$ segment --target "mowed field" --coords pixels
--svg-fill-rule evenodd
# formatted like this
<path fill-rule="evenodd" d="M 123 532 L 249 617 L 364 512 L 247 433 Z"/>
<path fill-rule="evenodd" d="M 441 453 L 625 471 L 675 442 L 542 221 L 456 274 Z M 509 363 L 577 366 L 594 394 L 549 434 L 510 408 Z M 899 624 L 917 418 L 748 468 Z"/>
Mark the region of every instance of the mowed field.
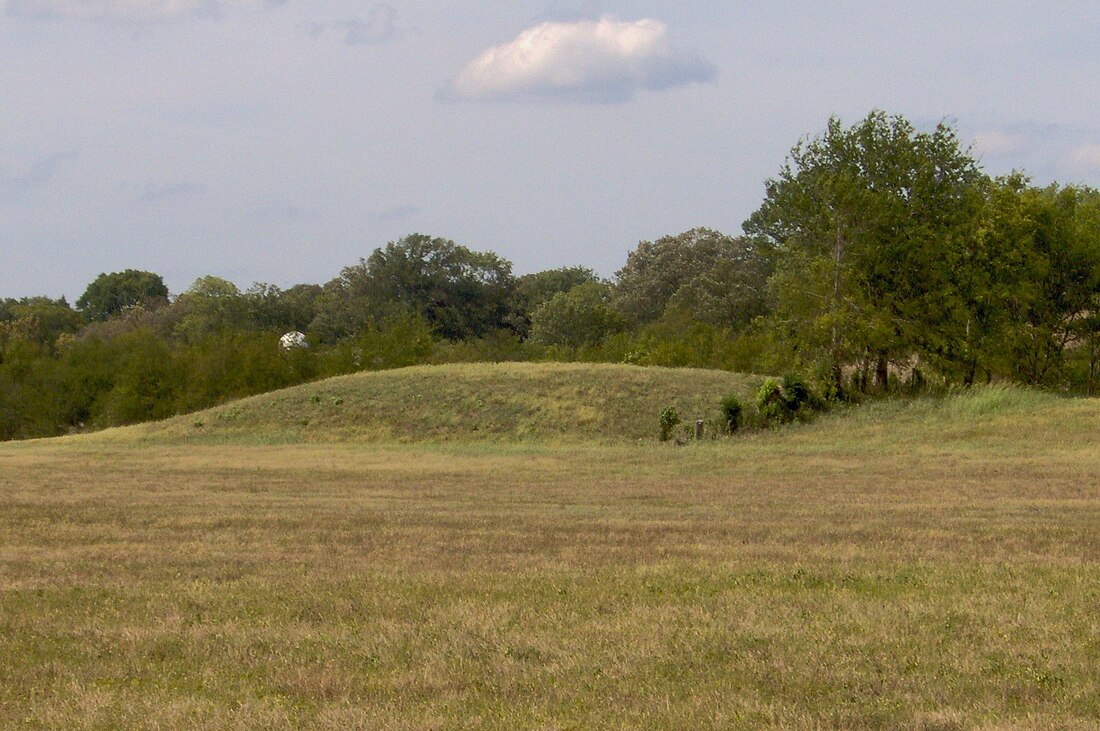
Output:
<path fill-rule="evenodd" d="M 0 445 L 0 728 L 5 729 L 1095 729 L 1100 727 L 1100 403 L 998 388 L 942 399 L 878 403 L 775 431 L 678 447 L 656 441 L 656 410 L 669 403 L 704 419 L 726 391 L 750 393 L 760 379 L 715 372 L 544 365 L 443 367 L 348 377 L 236 403 L 155 425 L 54 440 Z"/>

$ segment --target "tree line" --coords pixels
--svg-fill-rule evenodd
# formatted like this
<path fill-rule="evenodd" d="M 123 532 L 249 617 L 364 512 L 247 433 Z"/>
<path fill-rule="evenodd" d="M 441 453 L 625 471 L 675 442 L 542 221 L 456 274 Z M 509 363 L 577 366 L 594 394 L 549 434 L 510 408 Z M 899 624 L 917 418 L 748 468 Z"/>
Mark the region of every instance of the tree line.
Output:
<path fill-rule="evenodd" d="M 1035 187 L 1021 172 L 996 178 L 986 175 L 949 124 L 920 132 L 903 118 L 876 111 L 851 127 L 831 118 L 824 133 L 797 143 L 776 177 L 766 182 L 764 200 L 736 236 L 702 228 L 639 243 L 611 281 L 580 265 L 515 276 L 510 262 L 493 252 L 476 251 L 441 238 L 416 233 L 385 245 L 325 283 L 282 288 L 260 282 L 244 291 L 220 277 L 204 276 L 174 298 L 158 274 L 134 270 L 100 274 L 73 305 L 46 297 L 0 299 L 0 439 L 23 438 L 154 419 L 330 375 L 424 363 L 487 360 L 582 360 L 804 374 L 832 398 L 999 380 L 1092 395 L 1100 385 L 1100 192 L 1081 185 Z M 283 350 L 277 340 L 285 331 L 303 331 L 311 348 Z"/>

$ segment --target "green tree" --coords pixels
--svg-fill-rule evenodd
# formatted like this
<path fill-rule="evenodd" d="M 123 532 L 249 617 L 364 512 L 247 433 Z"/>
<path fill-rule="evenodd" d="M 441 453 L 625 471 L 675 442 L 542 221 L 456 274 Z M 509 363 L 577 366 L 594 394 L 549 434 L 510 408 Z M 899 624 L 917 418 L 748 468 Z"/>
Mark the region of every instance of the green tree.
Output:
<path fill-rule="evenodd" d="M 250 327 L 267 332 L 306 331 L 316 315 L 316 301 L 323 291 L 321 285 L 300 284 L 284 290 L 275 285 L 258 282 L 252 285 L 244 294 Z"/>
<path fill-rule="evenodd" d="M 1017 210 L 1012 232 L 999 231 L 1002 238 L 1014 237 L 1018 243 L 1016 259 L 1018 272 L 1010 293 L 1001 300 L 1007 308 L 1005 335 L 1014 376 L 1020 380 L 1035 385 L 1066 385 L 1064 369 L 1067 348 L 1089 347 L 1100 290 L 1100 193 L 1089 188 L 1049 186 L 1043 189 L 1024 187 L 1021 180 L 1015 179 L 1003 183 L 1015 200 Z"/>
<path fill-rule="evenodd" d="M 275 390 L 299 383 L 316 375 L 318 366 L 316 354 L 311 349 L 285 353 L 280 347 L 276 336 L 270 332 L 235 330 L 207 334 L 179 353 L 180 368 L 186 373 L 186 382 L 178 399 L 179 409 L 186 411 L 203 408 L 234 398 Z"/>
<path fill-rule="evenodd" d="M 104 426 L 133 423 L 169 417 L 178 411 L 180 397 L 187 384 L 187 375 L 175 346 L 153 331 L 140 329 L 124 333 L 111 342 L 116 354 L 117 370 L 111 390 L 102 396 L 98 417 L 100 424 Z"/>
<path fill-rule="evenodd" d="M 358 264 L 343 268 L 338 276 L 326 283 L 315 301 L 315 314 L 308 328 L 322 343 L 333 344 L 343 339 L 357 335 L 384 320 L 411 314 L 411 307 L 404 303 L 388 299 L 381 281 L 371 273 L 366 260 L 361 259 Z"/>
<path fill-rule="evenodd" d="M 322 369 L 325 376 L 369 370 L 380 370 L 410 366 L 427 362 L 432 353 L 433 341 L 432 332 L 422 318 L 414 314 L 405 314 L 388 317 L 377 323 L 372 323 L 356 335 L 344 339 L 323 355 Z"/>
<path fill-rule="evenodd" d="M 56 360 L 47 348 L 30 340 L 21 338 L 8 343 L 0 364 L 0 440 L 53 436 L 63 432 L 64 392 L 58 379 Z"/>
<path fill-rule="evenodd" d="M 0 303 L 0 359 L 4 350 L 12 341 L 24 341 L 53 350 L 62 335 L 71 335 L 79 332 L 84 323 L 82 317 L 70 308 L 64 297 L 55 300 L 47 297 L 29 297 L 16 300 L 8 299 Z"/>
<path fill-rule="evenodd" d="M 625 324 L 621 316 L 610 304 L 610 287 L 596 280 L 577 285 L 566 292 L 560 292 L 539 306 L 531 316 L 530 340 L 535 344 L 576 348 L 588 345 L 596 345 L 609 335 L 623 330 Z"/>
<path fill-rule="evenodd" d="M 693 319 L 716 327 L 739 328 L 767 311 L 766 284 L 772 270 L 771 246 L 766 239 L 730 236 L 705 228 L 696 228 L 674 236 L 666 236 L 654 242 L 643 241 L 628 256 L 627 263 L 616 275 L 614 304 L 632 326 L 636 327 L 657 321 L 671 309 L 678 309 L 690 314 Z"/>
<path fill-rule="evenodd" d="M 113 342 L 81 333 L 80 337 L 65 343 L 58 354 L 58 381 L 64 398 L 59 405 L 59 422 L 69 429 L 81 429 L 88 425 L 105 423 L 101 418 L 104 395 L 113 388 L 119 372 L 122 349 Z"/>
<path fill-rule="evenodd" d="M 966 358 L 965 325 L 977 300 L 986 294 L 972 277 L 974 264 L 982 259 L 976 234 L 987 181 L 975 162 L 960 146 L 956 132 L 943 122 L 930 132 L 917 132 L 904 118 L 875 111 L 860 123 L 848 128 L 833 117 L 822 136 L 796 144 L 777 178 L 767 181 L 765 201 L 745 224 L 746 233 L 763 237 L 777 247 L 777 272 L 770 284 L 776 299 L 775 325 L 783 333 L 793 354 L 805 366 L 825 367 L 836 390 L 842 389 L 842 367 L 855 363 L 873 368 L 876 382 L 885 387 L 889 359 L 906 360 L 923 348 L 950 362 Z"/>
<path fill-rule="evenodd" d="M 524 275 L 516 280 L 515 293 L 516 325 L 514 329 L 516 335 L 523 339 L 529 337 L 532 315 L 538 308 L 558 294 L 566 292 L 581 284 L 602 281 L 592 269 L 581 266 L 573 266 L 551 269 Z"/>
<path fill-rule="evenodd" d="M 452 241 L 419 234 L 413 234 L 373 252 L 368 261 L 369 274 L 379 282 L 381 294 L 385 299 L 402 303 L 423 317 L 432 329 L 443 338 L 456 340 L 484 335 L 495 330 L 513 327 L 515 313 L 513 295 L 515 283 L 510 262 L 492 252 L 475 252 Z"/>
<path fill-rule="evenodd" d="M 491 252 L 474 252 L 449 240 L 418 234 L 412 234 L 373 252 L 368 259 L 343 270 L 340 276 L 327 284 L 318 302 L 318 313 L 311 327 L 327 342 L 358 333 L 388 318 L 409 314 L 419 315 L 440 337 L 454 340 L 481 336 L 498 329 L 518 327 L 514 296 L 515 281 L 508 261 Z"/>
<path fill-rule="evenodd" d="M 552 269 L 524 275 L 518 278 L 516 282 L 517 299 L 526 312 L 531 313 L 541 305 L 560 293 L 568 292 L 576 286 L 600 281 L 598 276 L 591 268 L 580 266 L 571 266 Z"/>
<path fill-rule="evenodd" d="M 109 274 L 101 273 L 87 288 L 76 303 L 77 309 L 91 321 L 103 321 L 122 312 L 128 308 L 141 304 L 150 309 L 156 308 L 167 304 L 169 292 L 160 275 L 151 272 L 128 269 L 124 271 Z"/>
<path fill-rule="evenodd" d="M 181 294 L 173 306 L 174 314 L 178 319 L 174 327 L 174 334 L 187 342 L 196 342 L 207 335 L 235 330 L 246 329 L 248 322 L 248 303 L 235 284 L 222 278 L 208 275 L 197 279 L 187 291 Z"/>

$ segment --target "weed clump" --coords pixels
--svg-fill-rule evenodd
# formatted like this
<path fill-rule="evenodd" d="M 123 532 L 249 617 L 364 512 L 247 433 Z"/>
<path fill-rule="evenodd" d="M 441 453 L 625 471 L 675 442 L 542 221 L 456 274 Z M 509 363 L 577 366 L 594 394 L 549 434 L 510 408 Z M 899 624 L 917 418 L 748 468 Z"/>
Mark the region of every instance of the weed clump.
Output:
<path fill-rule="evenodd" d="M 804 379 L 796 375 L 788 375 L 781 382 L 771 378 L 765 380 L 757 394 L 757 406 L 764 424 L 768 426 L 790 423 L 796 419 L 805 421 L 810 419 L 815 412 L 823 410 L 826 406 L 825 401 L 815 394 Z"/>
<path fill-rule="evenodd" d="M 667 406 L 659 412 L 658 421 L 660 432 L 660 439 L 663 443 L 671 438 L 673 429 L 682 422 L 677 410 L 671 406 Z"/>
<path fill-rule="evenodd" d="M 796 414 L 805 407 L 815 409 L 819 407 L 820 402 L 803 379 L 796 375 L 789 375 L 784 378 L 782 390 L 788 408 L 792 413 Z"/>
<path fill-rule="evenodd" d="M 790 422 L 791 414 L 780 383 L 776 379 L 768 378 L 761 385 L 757 393 L 757 408 L 765 424 L 776 424 Z"/>
<path fill-rule="evenodd" d="M 741 427 L 743 420 L 744 408 L 739 398 L 733 394 L 729 394 L 722 398 L 721 407 L 724 425 L 724 427 L 727 433 L 732 434 L 736 433 Z"/>

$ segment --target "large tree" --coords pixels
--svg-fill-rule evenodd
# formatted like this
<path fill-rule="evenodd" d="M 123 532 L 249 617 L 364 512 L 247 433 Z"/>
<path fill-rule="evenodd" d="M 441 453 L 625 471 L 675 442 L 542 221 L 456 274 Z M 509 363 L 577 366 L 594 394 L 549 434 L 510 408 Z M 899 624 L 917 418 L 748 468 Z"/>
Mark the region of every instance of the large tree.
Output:
<path fill-rule="evenodd" d="M 919 132 L 903 118 L 876 111 L 851 128 L 831 118 L 824 135 L 797 143 L 777 177 L 766 182 L 766 200 L 745 224 L 745 232 L 767 238 L 778 250 L 777 273 L 771 284 L 777 300 L 776 323 L 803 362 L 826 366 L 839 390 L 843 365 L 858 363 L 873 365 L 877 380 L 885 386 L 888 360 L 927 350 L 951 361 L 968 359 L 964 332 L 976 300 L 986 295 L 977 283 L 966 280 L 981 252 L 975 252 L 976 232 L 987 180 L 969 154 L 960 147 L 955 131 L 943 122 L 929 132 Z"/>
<path fill-rule="evenodd" d="M 570 266 L 536 272 L 519 277 L 516 282 L 517 299 L 529 314 L 559 293 L 565 293 L 582 284 L 599 282 L 600 278 L 592 269 L 582 266 Z"/>
<path fill-rule="evenodd" d="M 1007 345 L 1008 373 L 1019 380 L 1036 385 L 1062 385 L 1064 359 L 1068 348 L 1094 347 L 1097 307 L 1100 303 L 1100 193 L 1092 189 L 1074 186 L 1038 188 L 1028 187 L 1020 176 L 1013 176 L 1000 182 L 998 215 L 987 217 L 992 236 L 1017 244 L 1011 252 L 1014 269 L 1010 289 L 997 299 L 1005 308 L 1002 342 Z"/>
<path fill-rule="evenodd" d="M 83 323 L 81 316 L 70 308 L 64 297 L 55 300 L 47 297 L 26 297 L 18 300 L 10 299 L 0 300 L 0 360 L 2 360 L 5 347 L 14 341 L 24 342 L 48 349 L 54 349 L 60 336 L 78 333 Z"/>
<path fill-rule="evenodd" d="M 379 281 L 381 293 L 385 298 L 407 304 L 420 314 L 437 333 L 446 339 L 460 339 L 481 335 L 510 326 L 514 315 L 513 293 L 515 284 L 510 262 L 492 252 L 476 252 L 445 239 L 413 234 L 372 253 L 367 262 L 371 275 Z"/>
<path fill-rule="evenodd" d="M 484 335 L 495 330 L 516 327 L 515 284 L 510 262 L 492 252 L 475 252 L 450 240 L 419 234 L 412 234 L 374 251 L 369 258 L 343 270 L 340 276 L 326 285 L 324 293 L 318 301 L 318 313 L 313 326 L 327 341 L 361 332 L 370 325 L 404 313 L 418 315 L 441 337 L 455 340 Z"/>
<path fill-rule="evenodd" d="M 616 275 L 614 304 L 633 326 L 640 326 L 659 320 L 670 308 L 688 312 L 693 319 L 718 327 L 738 328 L 767 310 L 766 283 L 772 269 L 771 248 L 768 240 L 748 237 L 732 237 L 710 229 L 696 228 L 674 236 L 666 236 L 653 242 L 643 241 L 628 255 L 627 263 Z"/>
<path fill-rule="evenodd" d="M 101 273 L 87 288 L 76 303 L 77 308 L 91 321 L 102 321 L 114 316 L 135 305 L 158 306 L 167 304 L 169 292 L 160 275 L 151 272 L 128 269 L 122 272 Z"/>
<path fill-rule="evenodd" d="M 579 285 L 593 283 L 602 283 L 600 278 L 592 269 L 582 266 L 570 266 L 536 272 L 520 276 L 516 281 L 515 298 L 517 333 L 522 337 L 530 334 L 531 322 L 534 314 L 543 304 L 547 303 L 557 295 L 567 293 Z"/>
<path fill-rule="evenodd" d="M 248 326 L 248 302 L 234 283 L 214 275 L 207 275 L 198 278 L 187 291 L 180 295 L 173 305 L 178 320 L 174 328 L 174 335 L 193 343 L 208 335 L 244 329 Z"/>
<path fill-rule="evenodd" d="M 610 306 L 610 289 L 607 284 L 597 281 L 590 281 L 578 285 L 565 292 L 560 292 L 537 307 L 531 317 L 531 340 L 538 344 L 578 348 L 582 346 L 599 344 L 606 336 L 621 331 L 625 325 L 620 314 Z"/>
<path fill-rule="evenodd" d="M 316 303 L 323 290 L 320 285 L 310 284 L 298 284 L 284 290 L 275 285 L 257 282 L 244 293 L 251 325 L 260 330 L 271 331 L 306 330 L 316 315 Z"/>

